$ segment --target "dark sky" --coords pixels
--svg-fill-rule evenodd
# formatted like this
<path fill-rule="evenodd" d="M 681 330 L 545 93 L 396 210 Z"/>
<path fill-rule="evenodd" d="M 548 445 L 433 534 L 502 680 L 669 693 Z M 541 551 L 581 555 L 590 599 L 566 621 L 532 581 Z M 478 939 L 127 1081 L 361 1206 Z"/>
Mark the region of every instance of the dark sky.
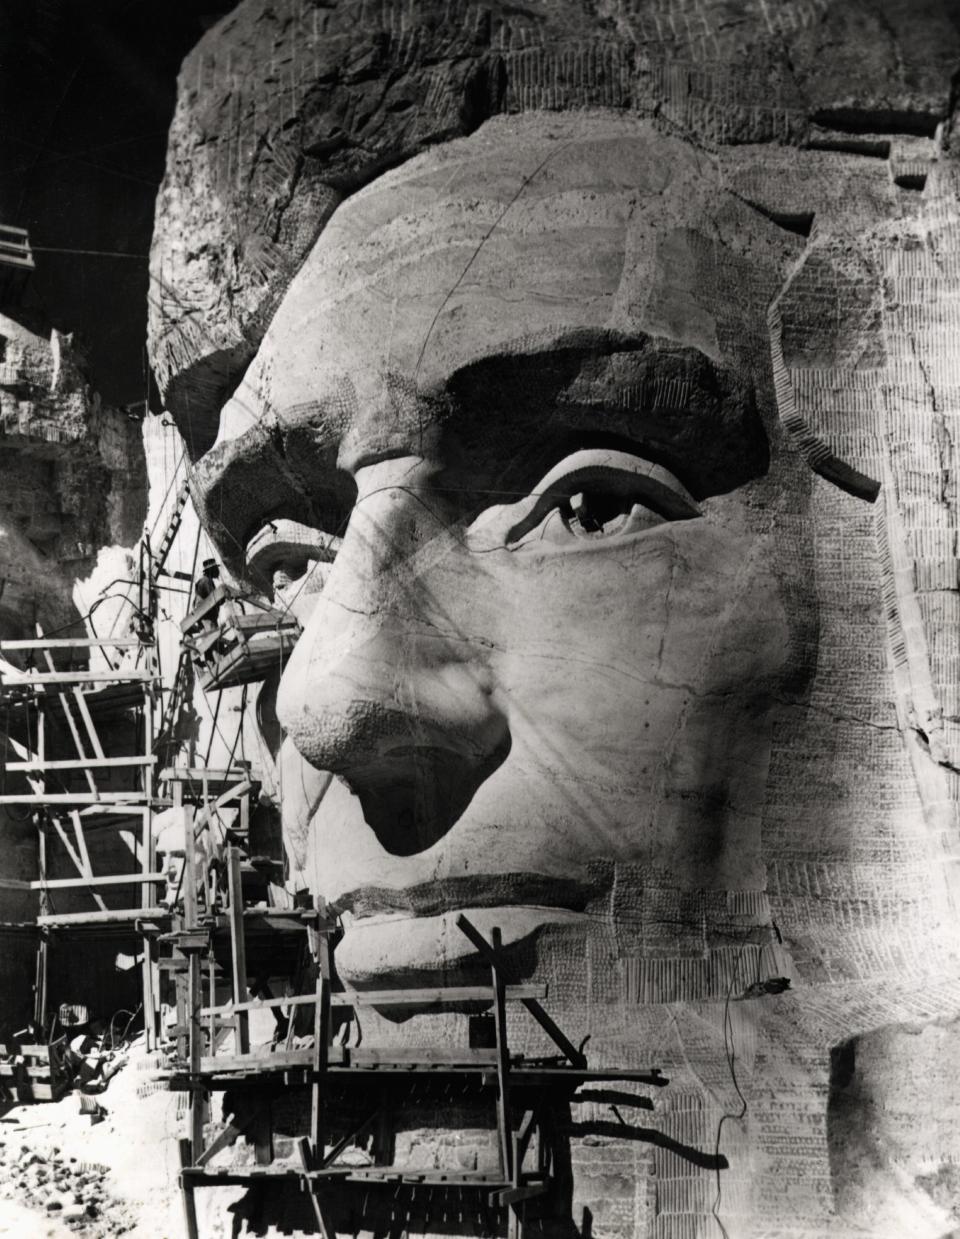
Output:
<path fill-rule="evenodd" d="M 148 253 L 156 192 L 163 172 L 167 128 L 172 117 L 177 73 L 184 56 L 210 24 L 232 7 L 235 0 L 0 0 L 0 223 L 28 228 L 37 266 L 23 305 L 43 308 L 52 325 L 77 332 L 87 346 L 93 379 L 104 398 L 113 403 L 133 403 L 146 399 L 145 337 Z M 59 250 L 94 250 L 99 254 L 55 253 Z"/>

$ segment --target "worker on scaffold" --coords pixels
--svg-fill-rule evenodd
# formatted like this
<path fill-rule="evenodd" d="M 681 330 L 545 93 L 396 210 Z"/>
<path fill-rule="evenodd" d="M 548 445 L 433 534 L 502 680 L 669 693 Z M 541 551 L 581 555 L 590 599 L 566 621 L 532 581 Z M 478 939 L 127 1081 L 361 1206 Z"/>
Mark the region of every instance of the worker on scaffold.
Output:
<path fill-rule="evenodd" d="M 194 604 L 195 608 L 211 597 L 218 588 L 220 571 L 219 563 L 211 557 L 203 561 L 201 574 L 194 584 Z M 202 636 L 218 631 L 221 602 L 217 601 L 190 629 L 188 634 L 193 637 Z M 216 650 L 209 648 L 204 656 L 208 662 Z"/>

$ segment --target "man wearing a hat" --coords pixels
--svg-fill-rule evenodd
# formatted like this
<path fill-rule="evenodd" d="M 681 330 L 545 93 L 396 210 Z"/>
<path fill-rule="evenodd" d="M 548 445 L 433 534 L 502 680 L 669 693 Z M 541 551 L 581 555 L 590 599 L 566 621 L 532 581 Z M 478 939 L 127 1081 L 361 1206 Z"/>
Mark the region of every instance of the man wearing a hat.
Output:
<path fill-rule="evenodd" d="M 197 578 L 194 588 L 194 606 L 199 605 L 213 594 L 217 587 L 220 570 L 218 562 L 211 557 L 203 561 L 201 575 Z M 194 631 L 209 633 L 217 629 L 220 606 L 217 602 L 202 618 Z"/>

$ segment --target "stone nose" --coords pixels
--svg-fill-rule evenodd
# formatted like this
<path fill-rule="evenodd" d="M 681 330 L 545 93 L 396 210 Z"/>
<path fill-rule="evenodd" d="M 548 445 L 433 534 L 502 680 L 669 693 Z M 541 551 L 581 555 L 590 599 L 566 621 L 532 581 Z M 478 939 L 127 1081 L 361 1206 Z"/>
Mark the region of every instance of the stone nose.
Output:
<path fill-rule="evenodd" d="M 415 466 L 392 460 L 358 472 L 358 500 L 336 560 L 283 676 L 278 697 L 278 716 L 291 741 L 312 766 L 344 775 L 355 790 L 417 784 L 426 796 L 429 786 L 459 767 L 483 769 L 506 740 L 508 725 L 493 701 L 493 681 L 484 646 L 466 626 L 477 614 L 470 595 L 480 583 L 462 541 L 448 527 L 438 504 L 424 500 Z M 436 787 L 426 797 L 434 803 L 440 794 Z"/>

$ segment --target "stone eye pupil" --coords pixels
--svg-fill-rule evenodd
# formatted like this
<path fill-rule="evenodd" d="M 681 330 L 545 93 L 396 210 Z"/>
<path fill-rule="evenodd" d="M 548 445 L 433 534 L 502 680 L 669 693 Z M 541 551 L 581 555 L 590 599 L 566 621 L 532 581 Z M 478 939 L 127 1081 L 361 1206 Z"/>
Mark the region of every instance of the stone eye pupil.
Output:
<path fill-rule="evenodd" d="M 273 570 L 273 580 L 274 588 L 282 588 L 300 578 L 307 569 L 307 558 L 298 558 L 296 559 L 285 559 L 276 564 Z"/>
<path fill-rule="evenodd" d="M 578 526 L 583 532 L 592 533 L 602 532 L 605 526 L 625 514 L 633 503 L 619 495 L 601 492 L 581 492 L 574 495 L 568 500 L 564 514 L 568 521 Z"/>

